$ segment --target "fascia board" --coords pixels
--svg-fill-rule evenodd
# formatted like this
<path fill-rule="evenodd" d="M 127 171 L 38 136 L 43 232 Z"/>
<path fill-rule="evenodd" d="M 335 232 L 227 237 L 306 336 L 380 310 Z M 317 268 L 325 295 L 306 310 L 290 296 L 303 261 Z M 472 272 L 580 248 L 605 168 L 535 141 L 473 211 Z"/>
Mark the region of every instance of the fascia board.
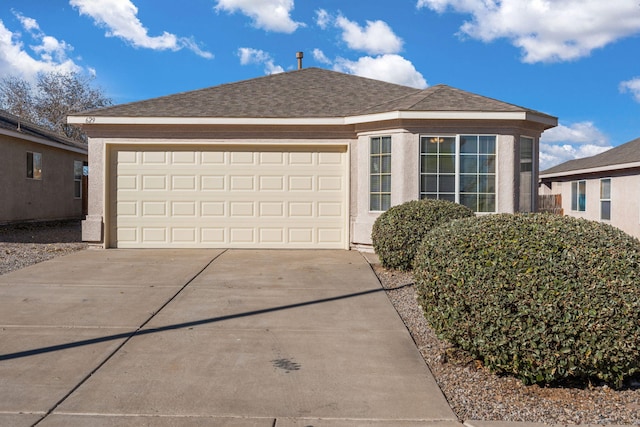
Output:
<path fill-rule="evenodd" d="M 365 115 L 347 117 L 345 120 L 346 124 L 364 123 L 389 120 L 406 119 L 456 120 L 528 120 L 527 112 L 490 112 L 468 111 L 395 111 L 389 112 Z"/>
<path fill-rule="evenodd" d="M 112 125 L 345 125 L 344 118 L 235 118 L 213 117 L 120 117 L 98 116 L 70 116 L 66 119 L 68 124 L 87 125 L 97 124 Z"/>
<path fill-rule="evenodd" d="M 525 111 L 517 112 L 487 112 L 465 111 L 392 111 L 381 113 L 342 117 L 277 118 L 236 118 L 214 117 L 125 117 L 103 116 L 70 116 L 66 119 L 68 124 L 87 125 L 97 124 L 112 125 L 346 125 L 403 119 L 460 120 L 528 120 L 544 124 L 552 127 L 557 125 L 557 119 Z"/>
<path fill-rule="evenodd" d="M 546 174 L 540 174 L 539 179 L 546 179 L 566 177 L 576 175 L 582 175 L 605 172 L 609 172 L 621 170 L 625 169 L 640 168 L 640 162 L 635 162 L 631 163 L 617 164 L 599 167 L 573 170 L 561 172 Z"/>

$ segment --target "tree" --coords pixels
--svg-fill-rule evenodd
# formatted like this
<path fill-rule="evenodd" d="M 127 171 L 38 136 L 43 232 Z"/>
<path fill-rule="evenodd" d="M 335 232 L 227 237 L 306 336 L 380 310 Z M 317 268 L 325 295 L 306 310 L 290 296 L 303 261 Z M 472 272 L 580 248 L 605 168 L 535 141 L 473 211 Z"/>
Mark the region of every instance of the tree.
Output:
<path fill-rule="evenodd" d="M 0 106 L 7 111 L 26 120 L 35 122 L 36 119 L 33 107 L 34 102 L 31 84 L 23 79 L 13 76 L 3 78 L 0 82 Z"/>
<path fill-rule="evenodd" d="M 35 87 L 26 80 L 16 77 L 8 77 L 0 80 L 0 105 L 9 112 L 30 121 L 50 129 L 62 135 L 86 143 L 86 136 L 82 130 L 66 123 L 66 118 L 69 114 L 112 105 L 112 100 L 105 95 L 102 90 L 91 85 L 93 77 L 86 77 L 74 72 L 50 72 L 37 74 Z"/>

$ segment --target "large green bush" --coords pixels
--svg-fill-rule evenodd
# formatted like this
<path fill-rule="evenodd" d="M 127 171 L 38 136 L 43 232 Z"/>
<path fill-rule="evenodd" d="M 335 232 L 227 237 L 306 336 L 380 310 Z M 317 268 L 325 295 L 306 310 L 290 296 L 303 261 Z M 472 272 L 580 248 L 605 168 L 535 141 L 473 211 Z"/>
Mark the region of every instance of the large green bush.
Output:
<path fill-rule="evenodd" d="M 415 258 L 414 271 L 419 302 L 429 322 L 440 337 L 469 352 L 495 372 L 511 374 L 528 383 L 550 383 L 575 379 L 589 381 L 598 379 L 619 388 L 626 378 L 640 372 L 640 241 L 607 224 L 547 214 L 498 214 L 471 220 L 460 220 L 427 234 Z"/>
<path fill-rule="evenodd" d="M 408 202 L 392 207 L 377 218 L 373 226 L 371 235 L 374 249 L 384 267 L 401 270 L 409 270 L 417 249 L 423 238 L 431 229 L 459 218 L 474 217 L 474 212 L 462 205 L 443 200 L 423 199 Z"/>

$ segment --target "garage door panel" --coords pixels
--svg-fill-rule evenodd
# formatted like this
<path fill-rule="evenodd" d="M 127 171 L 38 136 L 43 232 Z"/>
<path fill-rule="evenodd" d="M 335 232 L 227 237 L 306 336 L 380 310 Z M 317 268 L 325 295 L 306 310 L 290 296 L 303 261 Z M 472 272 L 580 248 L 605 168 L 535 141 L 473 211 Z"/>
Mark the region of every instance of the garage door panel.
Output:
<path fill-rule="evenodd" d="M 115 201 L 110 234 L 112 247 L 241 247 L 344 248 L 346 237 L 346 152 L 338 148 L 317 150 L 299 148 L 284 150 L 273 147 L 261 147 L 262 151 L 207 151 L 183 149 L 175 151 L 157 149 L 153 152 L 140 146 L 140 151 L 128 149 L 112 152 L 112 197 Z"/>

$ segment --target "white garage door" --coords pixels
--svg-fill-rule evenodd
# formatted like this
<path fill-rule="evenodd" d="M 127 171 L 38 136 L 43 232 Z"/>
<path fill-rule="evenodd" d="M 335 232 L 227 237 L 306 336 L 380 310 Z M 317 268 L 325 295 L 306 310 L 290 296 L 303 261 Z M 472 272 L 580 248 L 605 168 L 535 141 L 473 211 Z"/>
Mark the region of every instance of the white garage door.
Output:
<path fill-rule="evenodd" d="M 123 248 L 205 247 L 218 248 L 347 248 L 347 163 L 346 148 L 336 147 L 325 149 L 270 147 L 255 147 L 208 150 L 191 148 L 177 150 L 162 148 L 130 147 L 114 148 L 111 154 L 111 217 L 109 246 Z"/>

